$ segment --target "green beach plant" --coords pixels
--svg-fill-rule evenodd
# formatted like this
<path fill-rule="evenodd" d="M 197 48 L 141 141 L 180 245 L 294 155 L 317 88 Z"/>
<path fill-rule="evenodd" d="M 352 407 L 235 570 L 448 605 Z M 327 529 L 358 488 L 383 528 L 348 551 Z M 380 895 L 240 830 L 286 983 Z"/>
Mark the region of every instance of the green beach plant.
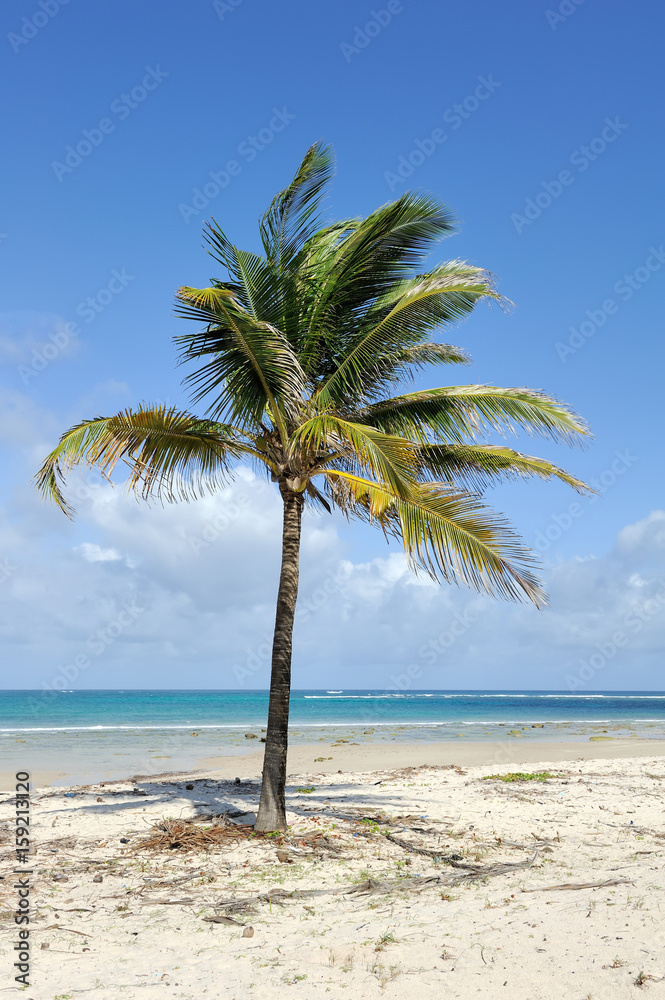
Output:
<path fill-rule="evenodd" d="M 533 556 L 505 520 L 482 502 L 480 493 L 494 482 L 515 478 L 559 479 L 582 492 L 585 484 L 549 462 L 488 441 L 491 432 L 528 432 L 569 444 L 589 434 L 587 426 L 567 405 L 538 390 L 480 385 L 454 385 L 405 391 L 417 373 L 434 365 L 462 365 L 470 360 L 461 349 L 432 339 L 437 332 L 468 316 L 479 301 L 500 299 L 488 272 L 458 259 L 423 268 L 427 255 L 455 229 L 449 209 L 425 193 L 407 193 L 364 217 L 323 224 L 321 201 L 334 169 L 331 149 L 318 142 L 308 151 L 291 184 L 276 196 L 259 224 L 262 253 L 239 250 L 213 220 L 205 232 L 209 253 L 227 273 L 206 288 L 181 287 L 177 293 L 177 313 L 196 327 L 176 338 L 181 361 L 194 366 L 185 379 L 194 405 L 203 404 L 203 416 L 172 407 L 143 405 L 109 416 L 85 420 L 66 431 L 35 477 L 42 494 L 73 515 L 63 491 L 66 474 L 82 463 L 110 476 L 122 460 L 128 467 L 127 487 L 145 499 L 192 500 L 227 483 L 238 463 L 254 463 L 274 482 L 283 502 L 282 556 L 274 633 L 267 731 L 257 831 L 286 830 L 285 791 L 293 623 L 297 600 L 302 511 L 309 504 L 368 522 L 402 543 L 410 565 L 440 581 L 466 585 L 502 598 L 546 604 Z"/>
<path fill-rule="evenodd" d="M 547 771 L 527 773 L 523 772 L 514 772 L 501 775 L 497 774 L 483 776 L 482 780 L 498 780 L 509 783 L 513 782 L 532 781 L 545 781 L 549 779 L 560 778 L 566 777 L 561 774 L 553 774 Z"/>

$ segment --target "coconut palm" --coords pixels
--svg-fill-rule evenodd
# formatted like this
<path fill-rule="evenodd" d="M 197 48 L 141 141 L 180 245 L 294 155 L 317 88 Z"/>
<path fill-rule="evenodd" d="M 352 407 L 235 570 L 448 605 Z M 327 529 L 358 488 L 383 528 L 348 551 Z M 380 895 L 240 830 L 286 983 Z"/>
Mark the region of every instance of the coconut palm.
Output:
<path fill-rule="evenodd" d="M 319 143 L 310 148 L 290 185 L 277 195 L 260 222 L 261 254 L 237 249 L 214 221 L 205 228 L 209 252 L 227 274 L 206 288 L 179 288 L 176 313 L 195 322 L 196 330 L 176 337 L 181 361 L 194 364 L 186 379 L 194 405 L 204 403 L 203 417 L 169 407 L 144 405 L 110 416 L 86 420 L 67 430 L 36 476 L 42 493 L 73 515 L 63 493 L 65 475 L 81 462 L 110 476 L 121 459 L 129 466 L 128 487 L 146 499 L 191 500 L 226 483 L 239 463 L 255 463 L 276 483 L 283 503 L 282 557 L 274 633 L 267 731 L 257 832 L 286 829 L 285 790 L 293 624 L 297 598 L 302 511 L 309 504 L 370 522 L 401 541 L 410 565 L 438 580 L 464 584 L 503 598 L 546 603 L 531 554 L 503 519 L 479 499 L 486 486 L 509 477 L 557 478 L 582 491 L 584 484 L 549 462 L 488 441 L 489 432 L 526 431 L 570 444 L 589 432 L 583 421 L 566 405 L 538 390 L 463 384 L 404 392 L 415 373 L 433 365 L 466 363 L 469 359 L 459 348 L 432 340 L 434 333 L 467 316 L 481 299 L 499 299 L 488 272 L 457 259 L 417 273 L 434 244 L 454 230 L 448 209 L 426 194 L 407 193 L 368 216 L 323 225 L 320 214 L 322 197 L 333 168 L 332 150 Z"/>

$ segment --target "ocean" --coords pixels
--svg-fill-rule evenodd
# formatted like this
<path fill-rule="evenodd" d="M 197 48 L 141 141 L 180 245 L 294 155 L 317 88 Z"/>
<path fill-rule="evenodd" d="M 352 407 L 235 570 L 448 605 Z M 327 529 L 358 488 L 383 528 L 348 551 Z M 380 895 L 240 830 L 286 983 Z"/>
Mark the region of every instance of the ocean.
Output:
<path fill-rule="evenodd" d="M 22 770 L 67 771 L 68 780 L 87 781 L 194 768 L 210 758 L 257 750 L 267 719 L 268 691 L 135 690 L 73 691 L 4 691 L 0 711 L 0 771 Z M 291 692 L 290 739 L 293 744 L 325 744 L 340 739 L 357 742 L 500 741 L 519 731 L 523 740 L 559 741 L 584 740 L 595 735 L 665 739 L 665 692 L 445 691 L 300 690 Z"/>

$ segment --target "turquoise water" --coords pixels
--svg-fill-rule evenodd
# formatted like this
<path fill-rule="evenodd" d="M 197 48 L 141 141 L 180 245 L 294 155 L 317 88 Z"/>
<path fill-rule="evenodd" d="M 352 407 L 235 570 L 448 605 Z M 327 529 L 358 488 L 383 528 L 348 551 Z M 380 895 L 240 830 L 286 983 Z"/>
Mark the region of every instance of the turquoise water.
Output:
<path fill-rule="evenodd" d="M 259 741 L 245 739 L 245 732 L 260 737 L 267 718 L 267 691 L 126 691 L 3 691 L 0 713 L 0 770 L 19 768 L 63 771 L 79 780 L 192 768 L 202 759 L 257 750 Z M 665 738 L 665 692 L 601 692 L 588 693 L 508 691 L 308 691 L 293 691 L 291 702 L 291 743 L 322 744 L 341 738 L 363 743 L 379 741 L 504 740 L 512 726 L 530 740 L 580 740 L 606 730 L 608 735 Z"/>

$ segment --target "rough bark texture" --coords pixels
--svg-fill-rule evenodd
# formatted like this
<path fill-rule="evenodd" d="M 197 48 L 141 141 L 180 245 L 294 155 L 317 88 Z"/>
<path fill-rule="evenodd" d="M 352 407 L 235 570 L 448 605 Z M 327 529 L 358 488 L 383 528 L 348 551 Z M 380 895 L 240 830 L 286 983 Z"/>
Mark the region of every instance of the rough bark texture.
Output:
<path fill-rule="evenodd" d="M 283 521 L 282 558 L 273 643 L 270 694 L 261 794 L 255 830 L 265 832 L 286 829 L 285 792 L 287 759 L 289 704 L 291 680 L 292 635 L 298 588 L 302 506 L 302 496 L 289 490 L 284 483 L 279 483 L 284 506 Z"/>

